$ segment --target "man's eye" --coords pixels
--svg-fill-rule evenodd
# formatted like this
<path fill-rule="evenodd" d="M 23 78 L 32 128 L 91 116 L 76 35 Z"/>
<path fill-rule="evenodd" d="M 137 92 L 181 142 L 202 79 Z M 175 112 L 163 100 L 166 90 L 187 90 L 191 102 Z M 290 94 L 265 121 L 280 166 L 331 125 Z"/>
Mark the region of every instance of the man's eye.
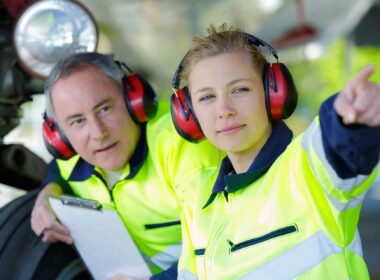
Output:
<path fill-rule="evenodd" d="M 111 108 L 111 106 L 107 105 L 108 106 L 104 106 L 100 108 L 100 112 L 108 112 Z"/>
<path fill-rule="evenodd" d="M 76 120 L 72 120 L 70 123 L 70 126 L 73 126 L 82 124 L 84 121 L 84 119 L 74 119 Z"/>

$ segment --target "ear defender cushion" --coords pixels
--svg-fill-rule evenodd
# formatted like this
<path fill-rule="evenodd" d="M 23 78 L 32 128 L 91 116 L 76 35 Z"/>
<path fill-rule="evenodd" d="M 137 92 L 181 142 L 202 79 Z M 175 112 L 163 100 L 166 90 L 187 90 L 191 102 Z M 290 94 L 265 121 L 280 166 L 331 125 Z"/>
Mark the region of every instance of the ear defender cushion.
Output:
<path fill-rule="evenodd" d="M 59 159 L 66 160 L 74 156 L 76 153 L 74 149 L 71 145 L 68 140 L 60 130 L 59 128 L 53 121 L 50 117 L 45 117 L 45 119 L 42 126 L 42 130 L 44 142 L 47 149 L 50 154 L 54 157 Z"/>
<path fill-rule="evenodd" d="M 203 133 L 199 123 L 193 111 L 190 96 L 189 96 L 187 87 L 178 90 L 171 98 L 171 114 L 174 125 L 176 129 L 180 136 L 191 142 L 197 143 L 202 141 L 205 137 Z"/>
<path fill-rule="evenodd" d="M 288 118 L 294 111 L 297 105 L 298 95 L 296 87 L 294 81 L 290 72 L 286 66 L 282 63 L 272 63 L 273 74 L 272 75 L 271 67 L 269 63 L 267 63 L 264 68 L 263 79 L 264 89 L 265 93 L 266 105 L 268 115 L 271 120 L 275 121 Z"/>
<path fill-rule="evenodd" d="M 129 112 L 133 120 L 137 123 L 144 123 L 149 119 L 155 116 L 158 106 L 158 100 L 157 95 L 152 86 L 143 78 L 137 74 L 133 74 L 128 76 L 124 76 L 123 81 L 123 90 L 125 98 L 126 105 Z"/>

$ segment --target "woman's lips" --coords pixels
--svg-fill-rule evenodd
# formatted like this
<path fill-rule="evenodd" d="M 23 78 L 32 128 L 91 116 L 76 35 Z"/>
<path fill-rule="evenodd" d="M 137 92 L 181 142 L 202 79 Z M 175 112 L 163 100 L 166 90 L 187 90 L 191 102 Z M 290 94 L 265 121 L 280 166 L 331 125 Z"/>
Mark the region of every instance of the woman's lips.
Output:
<path fill-rule="evenodd" d="M 224 134 L 233 134 L 239 131 L 244 127 L 246 126 L 244 125 L 233 125 L 235 126 L 231 126 L 223 128 L 217 131 L 217 133 Z"/>

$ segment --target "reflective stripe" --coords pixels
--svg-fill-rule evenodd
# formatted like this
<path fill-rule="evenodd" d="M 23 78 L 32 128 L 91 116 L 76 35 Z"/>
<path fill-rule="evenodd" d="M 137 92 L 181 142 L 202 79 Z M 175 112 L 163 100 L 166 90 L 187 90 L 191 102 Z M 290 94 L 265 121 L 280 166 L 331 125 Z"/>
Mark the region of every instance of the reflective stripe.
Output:
<path fill-rule="evenodd" d="M 368 190 L 356 197 L 352 198 L 346 203 L 343 202 L 337 199 L 326 193 L 326 191 L 324 191 L 328 197 L 330 201 L 339 212 L 341 212 L 348 209 L 352 209 L 358 207 L 363 201 Z"/>
<path fill-rule="evenodd" d="M 162 269 L 165 270 L 172 266 L 175 262 L 177 262 L 181 254 L 181 250 L 182 244 L 180 243 L 178 244 L 168 246 L 166 250 L 158 254 L 151 258 L 150 257 L 150 262 Z"/>
<path fill-rule="evenodd" d="M 323 260 L 333 254 L 338 254 L 343 252 L 343 250 L 335 244 L 322 232 L 318 232 L 298 245 L 270 261 L 262 265 L 245 275 L 239 279 L 262 279 L 271 280 L 292 279 L 303 274 L 304 273 L 323 262 Z"/>
<path fill-rule="evenodd" d="M 353 253 L 362 257 L 363 257 L 362 246 L 360 236 L 358 231 L 357 230 L 353 240 L 349 246 L 348 247 L 349 250 L 353 252 Z"/>
<path fill-rule="evenodd" d="M 328 161 L 323 147 L 321 130 L 315 119 L 312 124 L 306 131 L 303 137 L 302 141 L 302 145 L 305 149 L 310 159 L 312 158 L 312 153 L 311 151 L 313 147 L 326 169 L 327 169 L 331 179 L 334 186 L 339 189 L 346 192 L 352 192 L 353 188 L 361 184 L 366 180 L 368 176 L 362 175 L 357 175 L 356 177 L 342 180 L 336 173 Z M 312 165 L 314 172 L 316 168 Z M 310 160 L 311 164 L 314 161 Z"/>
<path fill-rule="evenodd" d="M 321 131 L 316 120 L 314 120 L 311 126 L 306 131 L 302 139 L 302 146 L 306 151 L 314 173 L 319 182 L 323 186 L 323 189 L 328 198 L 338 211 L 342 212 L 344 210 L 358 207 L 364 199 L 366 191 L 354 198 L 350 198 L 347 202 L 343 202 L 328 193 L 328 189 L 335 188 L 348 194 L 353 191 L 354 188 L 361 185 L 368 177 L 364 175 L 357 175 L 357 177 L 346 179 L 340 179 L 328 161 L 323 147 Z M 313 160 L 313 153 L 317 154 L 322 164 L 328 172 L 328 176 L 324 176 L 316 172 L 319 168 L 315 166 L 315 160 Z M 328 179 L 330 182 L 323 181 Z"/>
<path fill-rule="evenodd" d="M 198 280 L 198 277 L 197 277 L 192 273 L 189 271 L 185 269 L 182 269 L 179 273 L 177 279 L 180 280 Z"/>

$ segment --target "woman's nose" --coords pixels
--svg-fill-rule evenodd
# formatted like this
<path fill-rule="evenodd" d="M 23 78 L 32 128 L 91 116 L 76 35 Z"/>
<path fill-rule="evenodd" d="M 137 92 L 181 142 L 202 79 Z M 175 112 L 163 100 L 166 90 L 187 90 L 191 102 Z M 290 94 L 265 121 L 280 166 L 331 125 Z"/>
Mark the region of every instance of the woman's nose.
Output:
<path fill-rule="evenodd" d="M 218 104 L 218 118 L 228 118 L 228 117 L 236 115 L 236 111 L 234 107 L 232 101 L 227 98 L 220 98 Z"/>

